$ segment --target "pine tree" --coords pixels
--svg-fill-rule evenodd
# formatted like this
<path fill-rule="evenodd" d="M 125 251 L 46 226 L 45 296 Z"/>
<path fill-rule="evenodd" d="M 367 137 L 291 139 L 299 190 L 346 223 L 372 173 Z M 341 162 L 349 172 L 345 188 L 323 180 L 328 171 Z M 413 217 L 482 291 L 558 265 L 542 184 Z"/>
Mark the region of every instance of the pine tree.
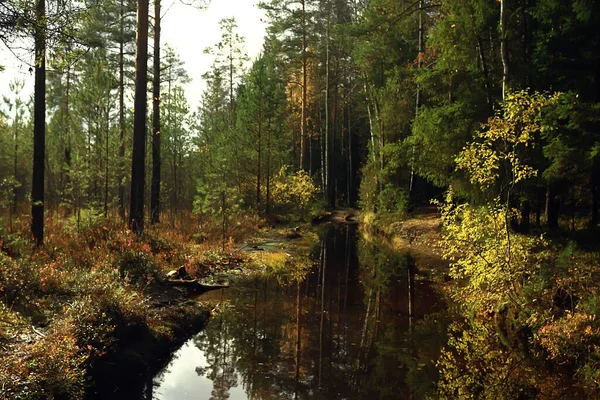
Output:
<path fill-rule="evenodd" d="M 145 145 L 146 131 L 147 68 L 148 56 L 148 0 L 138 0 L 137 34 L 136 49 L 136 63 L 134 127 L 132 159 L 131 192 L 129 223 L 130 229 L 139 235 L 144 231 L 144 204 L 145 170 L 146 149 Z"/>

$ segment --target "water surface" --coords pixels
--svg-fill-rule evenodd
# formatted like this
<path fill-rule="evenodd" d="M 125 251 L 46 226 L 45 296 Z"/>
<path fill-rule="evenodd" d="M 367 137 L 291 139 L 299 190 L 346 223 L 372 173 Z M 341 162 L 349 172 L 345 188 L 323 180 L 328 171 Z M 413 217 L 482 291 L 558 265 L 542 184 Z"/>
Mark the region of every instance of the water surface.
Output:
<path fill-rule="evenodd" d="M 254 278 L 238 282 L 229 289 L 211 292 L 203 300 L 219 303 L 224 310 L 202 330 L 178 350 L 169 364 L 154 378 L 151 397 L 155 399 L 286 399 L 423 398 L 434 391 L 437 375 L 435 362 L 446 339 L 445 307 L 433 288 L 433 284 L 419 275 L 419 267 L 409 257 L 389 251 L 385 247 L 359 239 L 354 226 L 326 230 L 311 252 L 314 268 L 302 279 L 292 280 L 277 276 Z"/>

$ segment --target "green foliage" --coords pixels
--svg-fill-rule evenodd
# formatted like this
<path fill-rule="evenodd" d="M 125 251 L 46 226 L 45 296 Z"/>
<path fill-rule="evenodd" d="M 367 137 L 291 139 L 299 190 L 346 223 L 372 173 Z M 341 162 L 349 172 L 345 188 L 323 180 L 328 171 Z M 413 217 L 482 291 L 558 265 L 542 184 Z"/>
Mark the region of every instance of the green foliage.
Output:
<path fill-rule="evenodd" d="M 469 141 L 475 128 L 478 123 L 473 114 L 473 109 L 467 104 L 457 101 L 451 104 L 435 107 L 422 106 L 412 128 L 412 134 L 406 141 L 408 146 L 416 148 L 416 153 L 411 163 L 413 167 L 417 170 L 419 175 L 435 185 L 441 187 L 445 187 L 449 185 L 456 174 L 456 156 L 461 150 L 465 143 Z"/>
<path fill-rule="evenodd" d="M 521 357 L 502 345 L 494 328 L 490 323 L 476 319 L 468 321 L 451 324 L 448 346 L 443 350 L 437 365 L 440 370 L 440 380 L 438 384 L 439 396 L 443 399 L 510 399 L 519 398 L 520 394 L 526 397 L 535 383 L 531 368 Z"/>
<path fill-rule="evenodd" d="M 527 163 L 527 149 L 535 147 L 537 135 L 550 129 L 543 121 L 541 114 L 544 108 L 557 102 L 561 94 L 547 95 L 536 93 L 531 95 L 524 91 L 507 94 L 500 111 L 495 116 L 490 118 L 481 131 L 477 133 L 477 140 L 468 145 L 458 156 L 456 160 L 458 168 L 465 170 L 469 175 L 471 182 L 479 185 L 486 190 L 499 183 L 501 187 L 512 188 L 515 184 L 537 175 L 537 171 Z"/>
<path fill-rule="evenodd" d="M 542 237 L 530 237 L 509 232 L 508 221 L 516 211 L 507 209 L 502 205 L 498 204 L 476 208 L 466 204 L 454 205 L 450 200 L 440 207 L 444 229 L 443 237 L 444 257 L 452 261 L 451 273 L 454 278 L 466 280 L 466 286 L 455 294 L 470 308 L 475 310 L 494 311 L 503 301 L 510 301 L 519 307 L 523 305 L 521 297 L 523 287 L 532 275 L 536 274 L 545 256 L 541 251 L 547 244 Z"/>
<path fill-rule="evenodd" d="M 151 280 L 157 278 L 159 275 L 159 270 L 153 259 L 148 253 L 131 249 L 132 250 L 127 250 L 122 253 L 118 262 L 121 278 L 130 280 L 133 283 L 137 283 L 141 281 L 145 283 L 148 279 Z"/>
<path fill-rule="evenodd" d="M 393 213 L 401 217 L 407 212 L 409 200 L 406 191 L 388 183 L 378 194 L 377 199 L 378 206 L 377 208 L 378 212 Z"/>
<path fill-rule="evenodd" d="M 359 199 L 360 208 L 365 211 L 375 212 L 377 204 L 378 181 L 376 164 L 369 159 L 366 164 L 362 169 L 361 183 L 359 189 Z"/>
<path fill-rule="evenodd" d="M 308 174 L 302 170 L 292 174 L 288 173 L 288 168 L 284 166 L 280 170 L 274 179 L 273 190 L 273 201 L 275 209 L 279 212 L 293 214 L 299 213 L 301 220 L 306 216 L 317 198 L 319 191 Z"/>

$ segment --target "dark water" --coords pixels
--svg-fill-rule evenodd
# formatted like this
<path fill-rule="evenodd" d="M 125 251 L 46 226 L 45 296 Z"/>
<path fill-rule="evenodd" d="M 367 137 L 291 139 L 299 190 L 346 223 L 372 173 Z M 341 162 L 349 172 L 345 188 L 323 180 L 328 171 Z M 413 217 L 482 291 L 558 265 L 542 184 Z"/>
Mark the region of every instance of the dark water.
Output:
<path fill-rule="evenodd" d="M 177 351 L 169 365 L 154 378 L 152 388 L 146 388 L 146 398 L 166 399 L 301 399 L 423 398 L 434 393 L 438 373 L 435 364 L 441 348 L 446 342 L 447 323 L 443 318 L 445 306 L 434 291 L 432 283 L 420 276 L 419 266 L 406 256 L 393 253 L 378 245 L 359 238 L 353 226 L 327 230 L 311 252 L 314 266 L 306 276 L 296 281 L 278 277 L 254 278 L 238 282 L 229 289 L 213 292 L 200 299 L 222 304 L 223 311 L 200 332 Z"/>

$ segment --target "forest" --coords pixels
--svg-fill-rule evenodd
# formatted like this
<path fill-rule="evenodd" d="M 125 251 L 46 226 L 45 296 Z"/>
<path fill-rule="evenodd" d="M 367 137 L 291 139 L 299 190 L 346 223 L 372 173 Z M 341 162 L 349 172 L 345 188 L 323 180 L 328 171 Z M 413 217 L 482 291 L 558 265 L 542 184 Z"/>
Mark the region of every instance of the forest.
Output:
<path fill-rule="evenodd" d="M 161 40 L 161 21 L 173 2 L 141 0 L 0 0 L 0 49 L 10 52 L 27 50 L 33 59 L 29 72 L 33 92 L 17 77 L 3 90 L 0 108 L 0 399 L 105 398 L 98 390 L 114 383 L 114 364 L 127 381 L 158 372 L 173 350 L 206 325 L 196 343 L 222 357 L 233 357 L 211 343 L 244 325 L 233 340 L 240 360 L 250 363 L 269 331 L 256 336 L 258 310 L 264 314 L 271 281 L 265 282 L 263 305 L 234 270 L 255 279 L 275 279 L 290 306 L 277 315 L 278 361 L 288 360 L 274 378 L 281 392 L 261 381 L 244 398 L 338 398 L 322 381 L 323 334 L 335 341 L 335 328 L 342 319 L 342 287 L 361 293 L 362 321 L 345 352 L 356 355 L 356 376 L 346 386 L 343 366 L 331 373 L 340 396 L 395 398 L 373 382 L 394 382 L 408 398 L 592 398 L 600 396 L 600 247 L 600 3 L 594 0 L 260 0 L 255 5 L 265 14 L 266 33 L 260 54 L 250 59 L 234 14 L 219 21 L 220 34 L 203 53 L 215 60 L 203 76 L 190 76 L 178 50 Z M 255 301 L 253 338 L 247 337 L 252 322 L 217 305 L 193 302 L 198 291 L 230 286 L 242 296 L 229 301 L 240 309 Z M 419 313 L 418 286 L 432 287 L 445 309 Z M 407 321 L 379 317 L 407 295 Z M 200 104 L 190 104 L 185 92 L 191 79 L 205 82 Z M 211 0 L 175 0 L 199 11 L 211 8 Z M 356 261 L 360 286 L 350 286 L 348 277 Z M 438 343 L 421 353 L 418 334 Z M 338 298 L 326 291 L 326 277 L 337 283 Z M 257 243 L 283 237 L 280 250 Z M 316 314 L 314 321 L 301 315 L 302 304 Z M 319 327 L 319 346 L 305 337 Z M 337 303 L 337 323 L 325 308 Z M 356 231 L 337 226 L 358 221 Z M 339 277 L 325 270 L 339 264 Z M 228 393 L 215 391 L 212 398 L 227 398 Z M 323 232 L 323 224 L 339 230 Z"/>

